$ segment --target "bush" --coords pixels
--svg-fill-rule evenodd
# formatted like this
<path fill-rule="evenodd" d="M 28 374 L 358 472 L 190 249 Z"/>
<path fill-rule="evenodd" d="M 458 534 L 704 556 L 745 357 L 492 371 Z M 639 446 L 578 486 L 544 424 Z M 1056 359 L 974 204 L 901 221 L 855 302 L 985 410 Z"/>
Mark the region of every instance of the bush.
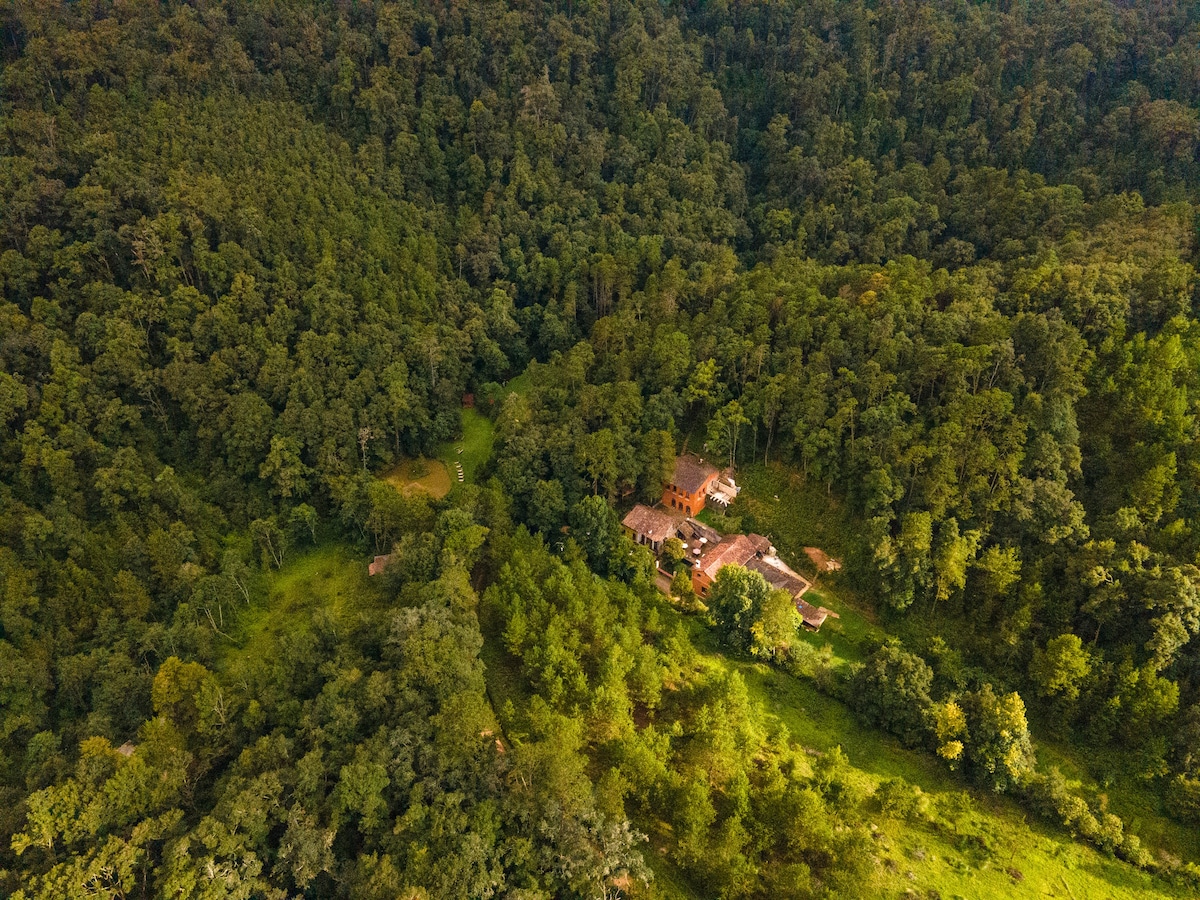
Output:
<path fill-rule="evenodd" d="M 963 737 L 967 763 L 977 782 L 997 792 L 1001 792 L 1020 785 L 1033 774 L 1035 761 L 1023 702 L 1016 692 L 998 696 L 990 684 L 985 684 L 980 690 L 964 694 L 961 701 L 967 729 Z"/>
<path fill-rule="evenodd" d="M 929 799 L 919 787 L 910 784 L 902 778 L 894 778 L 883 781 L 875 791 L 874 798 L 884 814 L 899 820 L 911 822 L 923 819 L 927 814 L 930 803 Z"/>
<path fill-rule="evenodd" d="M 884 728 L 898 737 L 905 745 L 914 746 L 924 741 L 928 733 L 928 719 L 932 703 L 929 693 L 933 678 L 932 671 L 923 659 L 902 649 L 897 642 L 888 642 L 879 647 L 854 674 L 851 683 L 851 702 L 858 713 L 867 722 Z"/>
<path fill-rule="evenodd" d="M 1178 820 L 1195 824 L 1200 824 L 1200 781 L 1181 774 L 1171 780 L 1170 787 L 1165 793 L 1165 802 L 1168 813 Z"/>
<path fill-rule="evenodd" d="M 792 644 L 782 656 L 782 664 L 784 669 L 793 676 L 810 678 L 815 676 L 818 663 L 818 650 L 806 641 L 799 641 Z"/>
<path fill-rule="evenodd" d="M 1124 837 L 1116 853 L 1120 858 L 1133 865 L 1146 869 L 1152 865 L 1153 859 L 1150 853 L 1141 846 L 1140 840 L 1136 835 L 1126 832 Z"/>

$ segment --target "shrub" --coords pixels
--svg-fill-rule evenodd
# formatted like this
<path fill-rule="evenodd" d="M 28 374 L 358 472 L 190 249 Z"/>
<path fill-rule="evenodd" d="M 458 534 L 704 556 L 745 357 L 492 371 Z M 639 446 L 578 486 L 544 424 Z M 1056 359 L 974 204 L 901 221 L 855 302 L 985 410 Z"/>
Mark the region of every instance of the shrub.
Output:
<path fill-rule="evenodd" d="M 909 747 L 923 742 L 928 732 L 928 718 L 932 703 L 929 693 L 933 678 L 932 671 L 923 659 L 902 649 L 897 642 L 888 642 L 879 647 L 854 674 L 851 683 L 852 704 L 863 720 L 887 729 Z"/>
<path fill-rule="evenodd" d="M 1181 774 L 1171 780 L 1170 787 L 1165 793 L 1165 801 L 1168 813 L 1175 818 L 1187 822 L 1200 824 L 1200 780 Z"/>

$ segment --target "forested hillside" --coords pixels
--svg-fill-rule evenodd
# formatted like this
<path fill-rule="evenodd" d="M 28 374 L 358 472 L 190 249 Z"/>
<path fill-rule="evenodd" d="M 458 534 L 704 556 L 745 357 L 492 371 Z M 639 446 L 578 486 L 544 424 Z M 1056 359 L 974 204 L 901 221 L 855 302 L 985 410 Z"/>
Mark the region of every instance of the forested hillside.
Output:
<path fill-rule="evenodd" d="M 773 646 L 767 662 L 855 705 L 863 721 L 921 750 L 983 796 L 1005 793 L 1052 828 L 1150 873 L 1162 891 L 1200 886 L 1200 863 L 1137 840 L 1137 829 L 1036 761 L 1025 712 L 1059 745 L 1120 762 L 1164 820 L 1200 825 L 1200 85 L 1200 8 L 1189 2 L 660 2 L 653 0 L 128 3 L 18 0 L 0 5 L 0 895 L 24 897 L 852 897 L 900 889 L 872 819 L 920 823 L 967 841 L 903 785 L 864 791 L 833 752 L 820 764 L 748 698 L 734 645 L 729 670 L 698 661 L 696 628 L 654 590 L 651 560 L 620 535 L 613 505 L 658 497 L 681 447 L 795 478 L 851 520 L 838 589 L 893 636 L 843 672 L 813 660 L 807 644 Z M 495 449 L 481 476 L 440 501 L 399 493 L 377 474 L 459 438 L 466 393 L 494 424 Z M 397 548 L 386 578 L 340 582 L 332 572 Z M 314 561 L 330 580 L 331 614 L 289 579 Z"/>

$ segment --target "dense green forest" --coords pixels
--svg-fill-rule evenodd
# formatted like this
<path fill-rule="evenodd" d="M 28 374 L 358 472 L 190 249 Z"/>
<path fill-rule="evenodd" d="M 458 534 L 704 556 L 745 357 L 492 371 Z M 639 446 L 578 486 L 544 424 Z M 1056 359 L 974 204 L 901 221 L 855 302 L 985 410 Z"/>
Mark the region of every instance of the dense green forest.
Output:
<path fill-rule="evenodd" d="M 1119 762 L 1165 821 L 1200 826 L 1200 104 L 1200 7 L 1190 2 L 902 0 L 495 0 L 138 2 L 11 0 L 0 6 L 0 895 L 32 898 L 845 897 L 902 893 L 884 846 L 895 828 L 923 828 L 975 854 L 991 840 L 970 830 L 970 803 L 1008 803 L 1167 892 L 1200 887 L 1200 854 L 1168 853 L 1035 755 L 1038 738 Z M 803 496 L 848 520 L 835 588 L 881 631 L 848 666 L 770 622 L 749 578 L 721 588 L 710 627 L 658 594 L 650 557 L 620 534 L 616 506 L 658 497 L 683 446 L 805 485 Z M 866 788 L 837 748 L 816 756 L 759 702 L 750 661 L 851 708 L 863 725 L 947 770 L 963 791 L 954 809 L 898 777 Z M 495 429 L 492 457 L 446 500 L 399 493 L 377 474 L 460 438 L 466 392 Z M 288 580 L 316 565 L 335 606 L 302 616 L 313 582 Z M 396 548 L 386 575 L 368 583 L 336 572 Z"/>

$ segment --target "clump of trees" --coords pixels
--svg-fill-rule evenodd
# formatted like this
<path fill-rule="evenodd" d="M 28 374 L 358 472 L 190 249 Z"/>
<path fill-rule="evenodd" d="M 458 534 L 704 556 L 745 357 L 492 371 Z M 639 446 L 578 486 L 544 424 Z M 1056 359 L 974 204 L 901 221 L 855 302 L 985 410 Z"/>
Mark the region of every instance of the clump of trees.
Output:
<path fill-rule="evenodd" d="M 583 743 L 599 752 L 609 768 L 601 780 L 613 809 L 626 810 L 658 840 L 671 833 L 669 856 L 695 884 L 720 896 L 799 896 L 827 890 L 860 891 L 869 881 L 872 863 L 864 797 L 850 789 L 845 758 L 824 760 L 819 775 L 805 778 L 804 752 L 783 733 L 771 733 L 737 672 L 716 673 L 694 666 L 696 653 L 679 618 L 659 611 L 663 601 L 647 579 L 632 584 L 596 578 L 582 562 L 555 557 L 537 537 L 519 531 L 493 585 L 483 595 L 484 614 L 497 615 L 504 628 L 504 643 L 534 699 L 528 710 L 509 708 L 504 725 L 509 734 L 526 732 L 540 716 L 555 716 L 570 722 Z"/>
<path fill-rule="evenodd" d="M 719 570 L 706 598 L 709 612 L 718 633 L 727 644 L 735 649 L 771 658 L 786 653 L 795 639 L 799 618 L 792 596 L 786 591 L 771 588 L 761 574 L 736 565 L 726 565 Z"/>
<path fill-rule="evenodd" d="M 924 659 L 892 640 L 879 645 L 861 665 L 856 666 L 839 689 L 863 720 L 888 730 L 908 746 L 926 745 L 953 769 L 960 770 L 982 789 L 1016 795 L 1040 814 L 1104 850 L 1141 867 L 1154 868 L 1157 862 L 1120 818 L 1107 810 L 1104 798 L 1089 799 L 1069 787 L 1057 769 L 1038 771 L 1024 703 L 1018 692 L 1000 693 L 989 682 L 965 691 L 938 677 Z M 1079 675 L 1084 661 L 1074 640 L 1058 640 L 1035 658 L 1048 694 L 1064 693 Z M 1178 801 L 1180 815 L 1187 815 L 1189 796 L 1185 789 Z M 889 789 L 880 796 L 882 805 L 896 804 Z M 1178 876 L 1191 879 L 1192 874 L 1181 869 Z M 899 808 L 909 808 L 906 800 Z"/>
<path fill-rule="evenodd" d="M 137 896 L 209 896 L 212 889 L 238 896 L 285 897 L 308 891 L 334 896 L 380 898 L 419 893 L 449 897 L 538 888 L 540 896 L 590 896 L 648 879 L 639 849 L 643 838 L 591 778 L 580 723 L 543 705 L 532 707 L 520 738 L 499 737 L 479 655 L 483 643 L 469 571 L 486 560 L 464 558 L 461 548 L 474 543 L 482 526 L 469 509 L 450 507 L 425 526 L 436 537 L 434 564 L 423 576 L 404 563 L 392 577 L 399 601 L 358 610 L 356 616 L 315 622 L 313 629 L 277 635 L 263 653 L 238 655 L 222 670 L 169 655 L 154 673 L 150 689 L 153 710 L 124 748 L 99 735 L 84 740 L 75 754 L 44 731 L 32 743 L 31 783 L 12 842 L 17 898 L 75 897 L 80 890 Z"/>

